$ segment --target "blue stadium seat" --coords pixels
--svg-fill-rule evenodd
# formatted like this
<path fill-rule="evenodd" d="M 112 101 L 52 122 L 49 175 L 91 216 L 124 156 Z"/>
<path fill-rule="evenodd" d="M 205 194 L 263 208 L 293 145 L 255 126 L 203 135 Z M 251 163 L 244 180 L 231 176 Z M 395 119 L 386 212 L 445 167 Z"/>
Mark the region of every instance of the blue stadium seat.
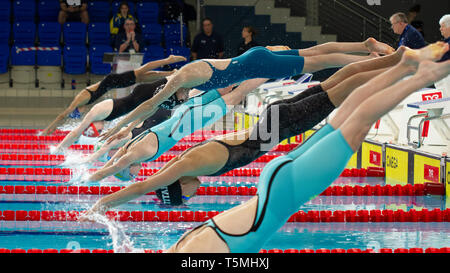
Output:
<path fill-rule="evenodd" d="M 42 22 L 57 22 L 60 9 L 60 5 L 58 0 L 39 0 L 38 3 L 38 13 L 39 21 Z"/>
<path fill-rule="evenodd" d="M 88 6 L 88 8 L 89 18 L 91 22 L 108 22 L 110 18 L 110 4 L 108 1 L 96 0 L 94 1 L 89 1 Z"/>
<path fill-rule="evenodd" d="M 170 66 L 172 69 L 177 68 L 177 69 L 183 66 L 189 62 L 190 62 L 190 55 L 191 53 L 189 48 L 185 47 L 175 46 L 171 46 L 166 49 L 166 56 L 173 55 L 177 55 L 186 57 L 187 61 L 188 62 L 181 62 L 170 65 Z"/>
<path fill-rule="evenodd" d="M 141 2 L 137 4 L 136 8 L 136 12 L 138 21 L 141 25 L 145 24 L 158 23 L 159 17 L 159 4 L 155 2 Z"/>
<path fill-rule="evenodd" d="M 161 44 L 162 36 L 162 28 L 160 24 L 142 24 L 141 26 L 143 39 L 147 45 L 159 45 Z"/>
<path fill-rule="evenodd" d="M 57 46 L 60 44 L 61 32 L 61 25 L 57 22 L 40 22 L 38 26 L 38 34 L 39 42 L 41 45 L 52 46 Z"/>
<path fill-rule="evenodd" d="M 88 33 L 89 43 L 91 46 L 96 45 L 110 45 L 110 28 L 108 23 L 90 23 L 88 27 Z"/>
<path fill-rule="evenodd" d="M 10 22 L 11 10 L 11 2 L 9 1 L 4 1 L 4 3 L 2 2 L 0 6 L 0 21 L 3 22 Z"/>
<path fill-rule="evenodd" d="M 168 25 L 164 25 L 164 35 L 166 47 L 175 46 L 181 46 L 181 29 L 180 24 L 166 24 Z M 187 33 L 187 29 L 186 25 L 183 24 L 183 45 L 187 44 L 186 43 Z"/>
<path fill-rule="evenodd" d="M 146 63 L 152 61 L 163 59 L 165 58 L 165 51 L 163 47 L 154 45 L 155 46 L 148 46 L 143 49 L 144 57 L 143 62 Z"/>
<path fill-rule="evenodd" d="M 32 66 L 36 64 L 36 50 L 16 52 L 18 48 L 27 48 L 35 46 L 32 44 L 14 44 L 11 49 L 11 65 L 16 66 L 21 66 L 19 65 L 28 66 Z"/>
<path fill-rule="evenodd" d="M 118 13 L 119 13 L 119 8 L 121 3 L 125 1 L 121 0 L 118 0 L 120 1 L 115 0 L 117 1 L 113 1 L 111 6 L 112 14 L 114 15 Z M 129 13 L 133 15 L 135 14 L 135 3 L 131 1 L 127 1 L 127 3 L 129 7 Z"/>
<path fill-rule="evenodd" d="M 79 22 L 72 22 L 68 23 L 65 23 L 63 27 L 63 31 L 64 43 L 67 45 L 83 45 L 83 47 L 86 43 L 87 28 L 86 24 Z"/>
<path fill-rule="evenodd" d="M 64 48 L 63 55 L 64 68 L 64 72 L 68 74 L 82 74 L 86 73 L 87 55 L 87 50 L 85 46 L 73 45 L 75 46 L 67 46 Z"/>
<path fill-rule="evenodd" d="M 9 22 L 0 22 L 0 44 L 2 45 L 6 44 L 7 45 L 9 44 L 11 31 L 11 27 Z M 9 49 L 8 50 L 9 52 Z"/>
<path fill-rule="evenodd" d="M 0 44 L 0 74 L 3 74 L 7 72 L 8 71 L 8 67 L 10 51 L 9 46 L 6 44 Z"/>
<path fill-rule="evenodd" d="M 58 47 L 58 50 L 47 51 L 41 50 L 37 51 L 37 65 L 42 66 L 61 66 L 61 48 Z M 44 44 L 42 47 L 46 47 Z"/>
<path fill-rule="evenodd" d="M 21 22 L 33 22 L 35 21 L 36 13 L 36 4 L 35 0 L 14 0 L 13 3 L 13 9 L 14 21 Z"/>
<path fill-rule="evenodd" d="M 103 63 L 103 57 L 104 53 L 110 52 L 114 52 L 113 51 L 112 47 L 103 45 L 98 45 L 100 46 L 92 46 L 89 51 L 90 71 L 92 73 L 98 75 L 106 75 L 110 73 L 111 73 L 111 65 L 108 63 Z"/>
<path fill-rule="evenodd" d="M 33 44 L 35 43 L 36 33 L 36 27 L 35 23 L 31 22 L 17 22 L 13 24 L 13 35 L 14 43 L 21 44 Z"/>

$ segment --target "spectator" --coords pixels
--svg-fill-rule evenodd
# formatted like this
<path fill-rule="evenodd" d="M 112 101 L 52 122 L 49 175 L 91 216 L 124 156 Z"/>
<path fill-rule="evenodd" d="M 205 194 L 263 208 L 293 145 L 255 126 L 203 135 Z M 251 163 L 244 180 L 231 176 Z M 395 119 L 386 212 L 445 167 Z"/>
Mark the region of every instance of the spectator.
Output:
<path fill-rule="evenodd" d="M 117 35 L 120 29 L 122 29 L 125 21 L 127 19 L 131 19 L 137 22 L 137 21 L 129 11 L 129 6 L 127 2 L 122 2 L 120 5 L 118 13 L 114 15 L 110 22 L 110 31 L 112 35 Z"/>
<path fill-rule="evenodd" d="M 444 41 L 450 44 L 450 14 L 446 14 L 441 18 L 439 22 L 440 26 L 440 30 L 443 37 L 444 37 Z M 445 61 L 450 59 L 450 52 L 447 52 L 440 61 L 440 62 Z"/>
<path fill-rule="evenodd" d="M 140 52 L 144 45 L 142 37 L 140 33 L 135 33 L 136 26 L 136 22 L 132 19 L 129 18 L 125 20 L 123 27 L 124 31 L 120 31 L 115 40 L 115 48 L 119 53 L 126 52 L 130 52 L 130 50 L 134 50 L 136 52 Z"/>
<path fill-rule="evenodd" d="M 58 20 L 59 23 L 62 24 L 72 21 L 80 21 L 86 24 L 90 23 L 89 22 L 89 17 L 87 9 L 87 0 L 60 0 L 60 5 L 61 9 L 59 13 Z"/>
<path fill-rule="evenodd" d="M 425 37 L 424 30 L 424 22 L 420 20 L 417 20 L 417 17 L 420 13 L 421 9 L 421 5 L 417 4 L 410 8 L 409 12 L 408 13 L 408 22 L 421 33 L 423 37 Z"/>
<path fill-rule="evenodd" d="M 440 31 L 446 42 L 450 44 L 450 14 L 446 14 L 441 18 L 439 22 L 440 26 Z M 435 83 L 435 87 L 443 93 L 443 97 L 450 97 L 450 75 L 445 78 Z M 447 52 L 439 62 L 450 60 L 450 52 Z"/>
<path fill-rule="evenodd" d="M 401 35 L 400 40 L 398 46 L 399 47 L 403 45 L 413 49 L 419 49 L 426 46 L 423 36 L 412 25 L 408 24 L 408 20 L 407 16 L 403 13 L 397 13 L 391 16 L 390 20 L 392 27 L 394 33 Z"/>
<path fill-rule="evenodd" d="M 237 50 L 237 56 L 241 55 L 242 54 L 248 50 L 253 47 L 259 46 L 259 44 L 258 43 L 254 41 L 254 37 L 256 34 L 256 33 L 255 29 L 251 26 L 245 26 L 242 30 L 242 36 L 243 40 L 239 46 Z"/>
<path fill-rule="evenodd" d="M 223 58 L 224 52 L 224 45 L 222 37 L 217 33 L 213 29 L 213 21 L 209 18 L 205 18 L 202 22 L 202 29 L 203 29 L 202 33 L 198 34 L 194 39 L 193 45 L 191 49 L 193 60 L 200 59 L 219 59 Z"/>

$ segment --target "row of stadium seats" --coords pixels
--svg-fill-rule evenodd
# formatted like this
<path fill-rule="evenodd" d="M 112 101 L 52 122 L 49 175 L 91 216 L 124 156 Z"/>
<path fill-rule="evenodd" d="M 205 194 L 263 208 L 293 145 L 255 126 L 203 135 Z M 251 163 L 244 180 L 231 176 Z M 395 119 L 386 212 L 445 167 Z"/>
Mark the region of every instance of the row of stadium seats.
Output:
<path fill-rule="evenodd" d="M 87 67 L 87 55 L 89 59 L 90 72 L 97 75 L 104 75 L 111 72 L 111 65 L 103 62 L 103 54 L 114 50 L 108 45 L 101 45 L 88 47 L 81 45 L 65 46 L 62 50 L 58 47 L 52 48 L 41 48 L 35 50 L 23 47 L 19 51 L 20 45 L 16 45 L 9 49 L 8 45 L 0 45 L 0 74 L 8 72 L 8 60 L 10 56 L 10 64 L 13 66 L 59 66 L 64 65 L 64 72 L 68 74 L 81 74 L 86 73 Z M 155 60 L 162 59 L 169 55 L 181 55 L 189 59 L 190 53 L 189 48 L 181 47 L 172 47 L 165 49 L 159 46 L 149 46 L 144 49 L 144 63 Z M 186 63 L 177 63 L 170 68 L 178 68 Z"/>
<path fill-rule="evenodd" d="M 58 0 L 16 0 L 12 1 L 6 0 L 2 0 L 0 7 L 0 21 L 10 21 L 12 16 L 13 21 L 22 21 L 20 22 L 30 21 L 34 22 L 38 17 L 38 21 L 57 21 L 60 5 Z M 138 21 L 142 24 L 157 23 L 159 19 L 160 4 L 152 1 L 139 1 L 137 4 L 131 1 L 127 1 L 131 13 L 136 15 Z M 116 0 L 111 3 L 105 0 L 88 1 L 88 11 L 91 15 L 90 18 L 91 22 L 108 22 L 112 15 L 117 13 L 121 2 L 121 0 Z"/>
<path fill-rule="evenodd" d="M 22 44 L 33 45 L 37 42 L 43 46 L 58 46 L 61 42 L 61 33 L 63 36 L 63 44 L 68 45 L 85 45 L 87 40 L 91 46 L 96 45 L 110 45 L 111 41 L 109 27 L 109 23 L 90 23 L 87 27 L 85 23 L 77 22 L 72 22 L 64 24 L 61 31 L 61 25 L 56 22 L 42 22 L 37 25 L 32 22 L 16 22 L 11 26 L 9 22 L 0 22 L 0 44 Z M 187 37 L 187 28 L 183 24 L 183 30 L 181 30 L 180 24 L 167 24 L 163 26 L 157 24 L 144 24 L 141 26 L 143 39 L 147 45 L 160 45 L 164 42 L 166 46 L 181 44 L 181 31 L 183 31 L 183 37 Z"/>

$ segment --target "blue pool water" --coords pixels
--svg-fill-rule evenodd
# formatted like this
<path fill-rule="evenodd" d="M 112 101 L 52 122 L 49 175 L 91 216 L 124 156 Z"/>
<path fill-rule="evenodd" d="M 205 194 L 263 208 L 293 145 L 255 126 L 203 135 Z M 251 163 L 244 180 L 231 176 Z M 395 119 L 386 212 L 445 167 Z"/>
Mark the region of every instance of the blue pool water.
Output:
<path fill-rule="evenodd" d="M 357 248 L 361 249 L 372 248 L 440 248 L 450 246 L 450 225 L 446 223 L 420 223 L 287 223 L 265 244 L 264 249 L 287 249 L 291 248 L 300 249 L 340 248 L 344 249 Z M 60 249 L 74 249 L 78 248 L 95 249 L 112 249 L 112 238 L 106 227 L 100 224 L 69 222 L 16 222 L 0 221 L 0 248 L 45 249 L 49 248 Z M 299 210 L 346 210 L 401 209 L 405 210 L 426 208 L 430 210 L 437 208 L 446 209 L 444 197 L 434 196 L 338 196 L 321 196 L 303 205 Z M 142 223 L 120 222 L 119 224 L 137 249 L 151 249 L 155 250 L 169 248 L 185 231 L 194 227 L 200 223 L 176 223 L 146 222 Z M 63 211 L 88 209 L 99 199 L 95 196 L 66 196 L 46 195 L 36 199 L 34 195 L 10 195 L 0 194 L 0 210 L 38 210 Z M 251 198 L 247 196 L 195 196 L 187 206 L 176 208 L 161 205 L 153 196 L 146 196 L 116 208 L 116 210 L 133 211 L 184 210 L 221 211 L 229 209 Z M 340 178 L 332 184 L 337 185 L 346 185 L 385 184 L 381 179 Z M 62 183 L 0 181 L 0 185 L 65 185 Z M 204 181 L 204 186 L 232 185 L 226 182 Z M 86 185 L 120 185 L 120 183 L 102 183 Z M 241 185 L 257 185 L 253 182 L 239 181 Z"/>

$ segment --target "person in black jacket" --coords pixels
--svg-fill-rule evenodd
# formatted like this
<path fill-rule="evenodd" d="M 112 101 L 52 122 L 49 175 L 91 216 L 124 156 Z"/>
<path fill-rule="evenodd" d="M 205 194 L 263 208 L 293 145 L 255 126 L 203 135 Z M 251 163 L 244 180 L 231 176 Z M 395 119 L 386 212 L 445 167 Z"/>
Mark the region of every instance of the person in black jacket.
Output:
<path fill-rule="evenodd" d="M 254 36 L 256 35 L 256 30 L 251 26 L 244 26 L 242 30 L 242 37 L 243 39 L 241 43 L 237 49 L 237 52 L 236 56 L 238 56 L 242 54 L 251 48 L 258 46 L 260 45 L 254 40 Z"/>

